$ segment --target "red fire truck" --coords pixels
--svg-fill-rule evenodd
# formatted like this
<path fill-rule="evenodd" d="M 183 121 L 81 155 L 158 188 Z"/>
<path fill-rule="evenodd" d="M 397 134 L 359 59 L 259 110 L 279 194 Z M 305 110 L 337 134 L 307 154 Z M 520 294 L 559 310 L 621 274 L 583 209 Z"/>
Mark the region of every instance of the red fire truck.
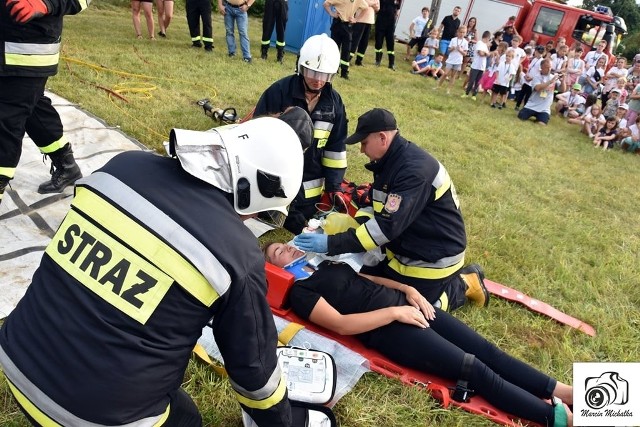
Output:
<path fill-rule="evenodd" d="M 611 56 L 627 29 L 623 19 L 613 15 L 608 7 L 597 7 L 594 12 L 546 0 L 403 0 L 398 18 L 395 35 L 397 40 L 407 42 L 409 37 L 409 26 L 414 18 L 420 15 L 422 7 L 426 6 L 430 8 L 429 27 L 438 27 L 443 17 L 451 14 L 454 7 L 459 6 L 463 9 L 459 19 L 464 23 L 471 17 L 476 17 L 477 21 L 478 37 L 486 30 L 493 32 L 500 30 L 511 16 L 516 16 L 515 28 L 527 43 L 534 35 L 538 35 L 538 44 L 544 44 L 550 40 L 555 40 L 563 36 L 569 46 L 580 43 L 585 53 L 593 49 L 602 38 L 608 42 L 607 53 Z"/>

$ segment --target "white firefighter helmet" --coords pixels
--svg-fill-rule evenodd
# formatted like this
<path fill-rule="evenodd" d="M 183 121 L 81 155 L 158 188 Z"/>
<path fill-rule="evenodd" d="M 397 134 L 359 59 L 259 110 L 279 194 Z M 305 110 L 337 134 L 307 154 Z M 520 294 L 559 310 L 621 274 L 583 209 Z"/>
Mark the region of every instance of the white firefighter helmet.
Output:
<path fill-rule="evenodd" d="M 276 118 L 262 117 L 244 123 L 224 126 L 205 132 L 172 129 L 168 150 L 170 154 L 178 157 L 184 170 L 196 177 L 224 191 L 234 195 L 234 207 L 237 213 L 244 215 L 254 214 L 259 212 L 274 211 L 287 215 L 287 208 L 297 194 L 301 186 L 303 167 L 303 153 L 298 135 L 288 124 Z"/>
<path fill-rule="evenodd" d="M 333 77 L 337 72 L 340 65 L 340 52 L 336 42 L 324 33 L 319 35 L 315 35 L 307 39 L 300 50 L 298 65 L 298 72 L 303 76 L 326 82 L 330 82 Z"/>

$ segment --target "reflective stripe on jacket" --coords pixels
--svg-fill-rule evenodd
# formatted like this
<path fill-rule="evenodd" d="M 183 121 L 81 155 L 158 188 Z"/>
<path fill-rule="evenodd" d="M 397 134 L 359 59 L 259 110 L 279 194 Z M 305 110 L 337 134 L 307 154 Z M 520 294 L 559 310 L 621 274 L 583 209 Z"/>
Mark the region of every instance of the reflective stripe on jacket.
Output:
<path fill-rule="evenodd" d="M 33 404 L 27 410 L 34 417 L 41 413 L 62 425 L 150 426 L 162 422 L 167 413 L 168 395 L 180 387 L 192 350 L 204 326 L 213 317 L 212 328 L 239 403 L 260 425 L 289 426 L 290 409 L 275 352 L 277 335 L 266 299 L 264 260 L 253 234 L 244 225 L 225 194 L 184 172 L 177 160 L 142 152 L 126 152 L 115 157 L 99 171 L 78 182 L 73 205 L 46 250 L 29 290 L 0 330 L 0 362 L 16 396 Z"/>
<path fill-rule="evenodd" d="M 61 36 L 64 16 L 76 14 L 87 8 L 91 0 L 47 0 L 47 4 L 51 9 L 48 15 L 41 18 L 37 18 L 25 24 L 17 24 L 9 15 L 5 1 L 0 1 L 0 76 L 45 77 L 55 75 L 58 67 Z"/>
<path fill-rule="evenodd" d="M 466 243 L 466 233 L 454 185 L 445 167 L 424 150 L 401 137 L 398 132 L 387 152 L 381 160 L 366 165 L 374 174 L 372 190 L 374 217 L 356 229 L 329 237 L 329 255 L 351 252 L 363 252 L 380 246 L 385 248 L 388 266 L 402 276 L 438 280 L 446 278 L 463 266 Z"/>

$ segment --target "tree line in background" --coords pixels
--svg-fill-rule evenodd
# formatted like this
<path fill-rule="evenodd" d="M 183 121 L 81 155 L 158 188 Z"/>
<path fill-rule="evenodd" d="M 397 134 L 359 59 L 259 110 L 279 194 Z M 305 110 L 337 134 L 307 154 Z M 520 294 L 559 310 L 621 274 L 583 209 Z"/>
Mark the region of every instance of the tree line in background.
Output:
<path fill-rule="evenodd" d="M 622 17 L 626 22 L 628 34 L 623 38 L 622 45 L 625 48 L 619 53 L 630 59 L 636 54 L 640 52 L 640 7 L 636 4 L 635 0 L 584 0 L 582 8 L 588 10 L 592 10 L 599 5 L 610 7 L 614 15 Z"/>

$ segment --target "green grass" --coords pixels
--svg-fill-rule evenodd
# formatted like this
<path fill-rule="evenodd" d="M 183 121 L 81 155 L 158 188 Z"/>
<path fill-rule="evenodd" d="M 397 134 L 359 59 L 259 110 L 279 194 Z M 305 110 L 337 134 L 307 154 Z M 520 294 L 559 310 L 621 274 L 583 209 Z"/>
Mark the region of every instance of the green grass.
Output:
<path fill-rule="evenodd" d="M 404 136 L 426 148 L 447 167 L 461 199 L 469 240 L 467 261 L 482 264 L 489 278 L 517 288 L 593 325 L 599 334 L 594 338 L 506 302 L 493 299 L 488 310 L 465 308 L 455 314 L 504 349 L 563 381 L 571 382 L 573 361 L 639 361 L 640 344 L 640 265 L 640 199 L 639 156 L 594 150 L 577 129 L 554 116 L 548 128 L 518 121 L 512 108 L 500 111 L 490 109 L 486 103 L 460 99 L 458 85 L 453 95 L 433 91 L 434 81 L 410 75 L 408 65 L 402 61 L 403 45 L 398 45 L 398 72 L 372 67 L 372 48 L 367 54 L 364 68 L 353 68 L 349 82 L 338 78 L 334 84 L 345 102 L 352 132 L 358 115 L 373 107 L 386 107 L 395 113 Z M 227 57 L 221 16 L 214 16 L 215 53 L 209 55 L 191 48 L 184 12 L 179 9 L 165 41 L 135 40 L 129 11 L 96 3 L 86 13 L 65 19 L 64 55 L 58 76 L 49 80 L 49 88 L 151 147 L 158 149 L 172 127 L 205 130 L 215 125 L 194 102 L 207 96 L 216 107 L 234 106 L 242 116 L 249 112 L 266 86 L 293 71 L 295 55 L 286 55 L 284 67 L 275 63 L 273 49 L 268 63 L 256 59 L 251 66 Z M 456 410 L 442 410 L 426 393 L 370 373 L 334 408 L 342 426 L 491 426 L 491 421 Z M 240 414 L 226 381 L 201 364 L 191 362 L 184 385 L 197 402 L 208 426 L 240 426 Z M 4 382 L 0 391 L 0 425 L 26 425 L 13 403 Z M 349 148 L 348 179 L 358 182 L 370 181 L 371 177 L 362 167 L 366 160 L 356 146 Z M 120 85 L 154 89 L 145 94 L 124 92 L 127 103 L 108 95 Z M 250 20 L 250 32 L 253 56 L 259 58 L 260 20 Z M 102 66 L 91 67 L 75 61 Z"/>

